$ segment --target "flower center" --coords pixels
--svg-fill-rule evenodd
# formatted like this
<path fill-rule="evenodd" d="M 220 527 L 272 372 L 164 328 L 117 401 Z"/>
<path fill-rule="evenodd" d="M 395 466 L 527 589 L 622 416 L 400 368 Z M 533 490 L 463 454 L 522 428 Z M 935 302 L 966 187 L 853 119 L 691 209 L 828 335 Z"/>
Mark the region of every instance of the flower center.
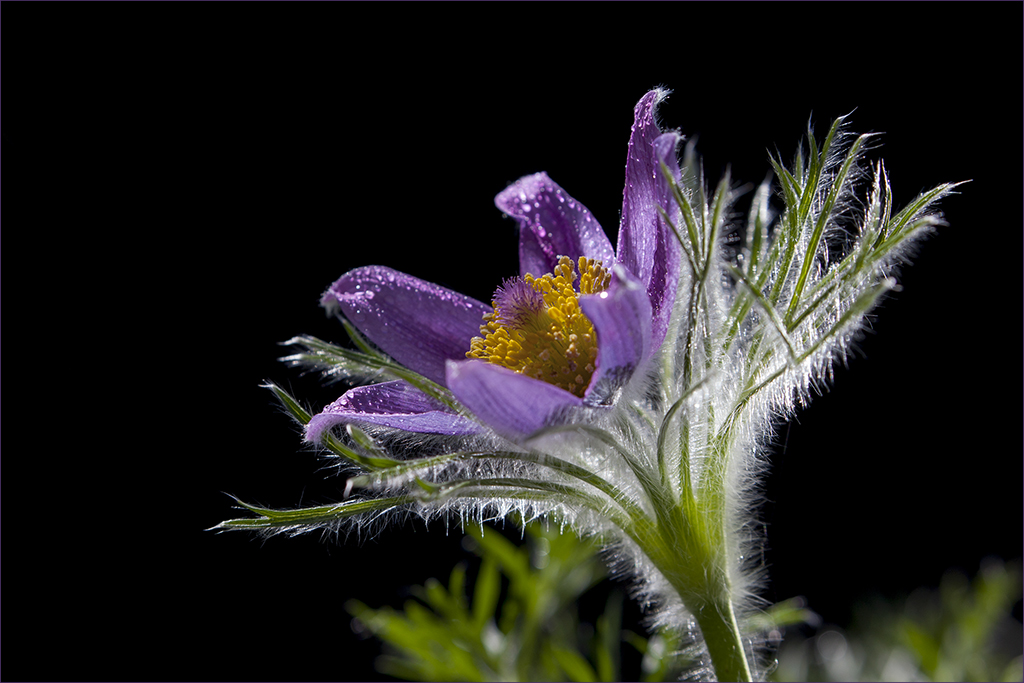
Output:
<path fill-rule="evenodd" d="M 508 280 L 496 290 L 492 303 L 493 311 L 485 315 L 480 331 L 481 337 L 473 337 L 467 357 L 494 363 L 557 386 L 582 398 L 594 372 L 598 349 L 593 325 L 580 309 L 578 296 L 606 291 L 610 283 L 610 274 L 599 261 L 579 257 L 578 289 L 573 289 L 578 277 L 572 260 L 562 255 L 553 272 L 537 278 L 530 274 Z"/>

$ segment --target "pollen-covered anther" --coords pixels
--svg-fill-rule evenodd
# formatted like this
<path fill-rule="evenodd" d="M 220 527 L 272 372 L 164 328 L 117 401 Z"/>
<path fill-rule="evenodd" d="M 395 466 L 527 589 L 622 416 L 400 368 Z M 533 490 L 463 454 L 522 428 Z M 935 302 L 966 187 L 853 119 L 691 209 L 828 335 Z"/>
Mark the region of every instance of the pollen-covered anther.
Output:
<path fill-rule="evenodd" d="M 583 313 L 579 305 L 578 296 L 603 292 L 610 286 L 611 275 L 601 262 L 581 257 L 575 265 L 570 258 L 562 256 L 552 272 L 537 278 L 531 274 L 505 281 L 496 291 L 492 303 L 493 311 L 485 315 L 480 331 L 481 337 L 473 337 L 467 357 L 488 361 L 558 386 L 578 396 L 583 397 L 595 369 L 598 350 L 593 326 Z"/>

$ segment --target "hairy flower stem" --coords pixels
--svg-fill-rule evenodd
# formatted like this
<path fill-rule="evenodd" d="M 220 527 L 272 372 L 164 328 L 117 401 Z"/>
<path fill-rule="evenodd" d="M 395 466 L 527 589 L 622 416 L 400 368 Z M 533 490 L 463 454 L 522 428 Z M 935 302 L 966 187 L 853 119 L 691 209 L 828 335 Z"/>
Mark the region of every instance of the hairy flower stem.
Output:
<path fill-rule="evenodd" d="M 651 498 L 656 518 L 630 516 L 635 524 L 623 529 L 637 544 L 672 586 L 689 613 L 694 615 L 709 653 L 716 681 L 752 681 L 733 604 L 734 591 L 728 575 L 728 549 L 723 504 L 724 478 L 712 475 L 705 482 L 706 489 L 699 500 L 685 494 L 689 488 L 684 488 L 680 499 L 676 500 L 667 490 L 659 489 Z"/>
<path fill-rule="evenodd" d="M 731 598 L 732 590 L 725 567 L 724 548 L 716 546 L 709 528 L 694 524 L 682 509 L 678 508 L 668 518 L 661 515 L 656 529 L 649 526 L 644 530 L 649 533 L 632 536 L 671 584 L 690 613 L 695 617 L 712 661 L 716 681 L 751 681 L 752 677 L 746 658 L 739 627 Z M 717 515 L 705 513 L 704 523 Z"/>
<path fill-rule="evenodd" d="M 719 601 L 695 609 L 690 606 L 697 620 L 713 663 L 717 681 L 751 681 L 752 677 L 746 659 L 734 610 L 725 589 Z"/>
<path fill-rule="evenodd" d="M 696 493 L 692 486 L 686 447 L 682 449 L 681 481 L 678 488 L 668 481 L 664 467 L 669 427 L 684 401 L 680 398 L 664 415 L 657 445 L 661 480 L 649 497 L 654 509 L 654 519 L 647 518 L 647 524 L 635 524 L 632 537 L 672 586 L 687 609 L 695 618 L 705 642 L 717 680 L 732 681 L 752 681 L 733 604 L 734 591 L 729 577 L 728 564 L 729 548 L 726 516 L 726 470 L 733 442 L 735 420 L 728 419 L 714 440 L 711 456 Z M 686 435 L 688 422 L 685 418 L 679 428 Z"/>

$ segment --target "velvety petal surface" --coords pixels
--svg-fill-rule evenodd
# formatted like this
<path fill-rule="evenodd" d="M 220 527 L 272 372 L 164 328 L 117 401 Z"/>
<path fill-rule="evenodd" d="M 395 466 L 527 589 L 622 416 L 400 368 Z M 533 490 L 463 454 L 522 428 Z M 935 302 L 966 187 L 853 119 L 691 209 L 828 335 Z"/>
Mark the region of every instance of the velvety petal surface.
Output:
<path fill-rule="evenodd" d="M 566 410 L 583 405 L 583 400 L 558 387 L 497 365 L 477 360 L 459 362 L 449 362 L 447 366 L 447 386 L 460 402 L 503 437 L 519 441 L 542 428 L 556 423 Z"/>
<path fill-rule="evenodd" d="M 661 218 L 656 234 L 656 244 L 650 280 L 647 284 L 647 291 L 652 307 L 652 351 L 660 346 L 667 332 L 677 293 L 682 252 L 678 239 L 669 226 Z M 663 162 L 678 184 L 681 178 L 676 151 L 682 139 L 677 133 L 665 133 L 656 139 L 653 146 L 655 160 L 658 166 L 656 183 L 658 202 L 677 229 L 682 229 L 681 210 L 674 198 L 669 184 L 660 168 Z"/>
<path fill-rule="evenodd" d="M 616 390 L 626 383 L 650 353 L 652 316 L 650 299 L 641 282 L 620 266 L 613 269 L 611 286 L 605 292 L 580 298 L 580 307 L 594 326 L 598 345 L 597 367 L 586 392 L 585 402 L 594 405 L 606 402 Z"/>
<path fill-rule="evenodd" d="M 520 226 L 520 276 L 530 273 L 539 276 L 553 271 L 559 256 L 567 256 L 575 261 L 581 256 L 602 261 L 607 268 L 614 262 L 614 253 L 610 242 L 598 222 L 584 206 L 570 196 L 543 172 L 521 178 L 496 196 L 495 204 L 504 213 L 516 219 Z"/>
<path fill-rule="evenodd" d="M 444 406 L 403 381 L 393 381 L 353 388 L 310 420 L 306 427 L 305 441 L 318 443 L 325 431 L 339 424 L 367 424 L 395 428 L 411 432 L 455 435 L 475 433 L 482 430 L 478 424 L 449 410 Z"/>
<path fill-rule="evenodd" d="M 679 169 L 675 153 L 680 137 L 674 133 L 661 134 L 655 119 L 656 106 L 666 95 L 665 91 L 655 90 L 646 94 L 634 108 L 635 119 L 628 147 L 622 216 L 616 252 L 619 261 L 643 283 L 650 298 L 654 320 L 652 328 L 655 349 L 664 338 L 675 297 L 680 251 L 674 236 L 659 215 L 659 206 L 672 218 L 678 211 L 660 166 L 663 161 L 678 180 Z"/>
<path fill-rule="evenodd" d="M 491 311 L 490 307 L 472 298 L 392 269 L 380 266 L 370 266 L 351 270 L 334 283 L 322 297 L 321 304 L 331 310 L 339 308 L 350 321 L 370 340 L 398 362 L 432 380 L 443 384 L 445 380 L 445 361 L 453 359 L 464 359 L 472 338 L 478 335 L 483 315 Z"/>

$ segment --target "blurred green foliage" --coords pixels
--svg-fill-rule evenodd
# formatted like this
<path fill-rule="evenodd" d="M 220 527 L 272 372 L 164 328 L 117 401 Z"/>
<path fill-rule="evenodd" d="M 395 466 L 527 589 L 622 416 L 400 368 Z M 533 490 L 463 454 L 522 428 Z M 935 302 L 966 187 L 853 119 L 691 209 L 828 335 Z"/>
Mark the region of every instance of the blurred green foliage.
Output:
<path fill-rule="evenodd" d="M 680 634 L 665 630 L 647 637 L 622 627 L 624 595 L 617 585 L 594 591 L 607 577 L 596 542 L 580 539 L 569 531 L 533 523 L 527 525 L 522 544 L 516 544 L 492 528 L 468 527 L 464 544 L 482 560 L 471 588 L 466 564 L 460 564 L 452 571 L 447 587 L 434 578 L 410 590 L 415 599 L 407 600 L 400 611 L 386 606 L 375 610 L 356 600 L 346 603 L 357 629 L 371 633 L 383 641 L 386 652 L 375 662 L 380 673 L 414 681 L 607 681 L 626 680 L 653 681 L 677 680 L 691 662 L 682 654 Z M 747 631 L 764 632 L 807 621 L 814 615 L 796 601 L 785 601 L 747 622 Z M 591 592 L 590 598 L 608 593 L 604 609 L 592 625 L 580 619 L 578 608 L 582 597 Z M 623 644 L 636 651 L 631 670 L 622 670 Z"/>
<path fill-rule="evenodd" d="M 961 572 L 947 572 L 937 589 L 918 589 L 904 600 L 890 601 L 877 598 L 856 606 L 853 620 L 848 630 L 826 625 L 811 636 L 793 634 L 784 640 L 778 654 L 778 666 L 772 676 L 774 681 L 1021 681 L 1024 676 L 1021 622 L 1011 615 L 1022 593 L 1021 564 L 989 559 L 972 582 Z"/>
<path fill-rule="evenodd" d="M 608 577 L 596 544 L 555 528 L 534 523 L 527 525 L 522 544 L 517 544 L 492 528 L 468 527 L 465 545 L 481 559 L 473 578 L 464 562 L 453 569 L 446 587 L 435 578 L 413 588 L 402 609 L 371 608 L 355 600 L 346 604 L 356 627 L 383 640 L 385 653 L 376 660 L 378 672 L 398 678 L 419 681 L 552 681 L 677 680 L 691 663 L 682 655 L 679 635 L 664 631 L 648 637 L 622 628 L 624 593 L 613 586 L 594 626 L 581 619 L 577 608 L 582 598 L 605 593 L 593 590 Z M 1022 626 L 1010 613 L 1021 596 L 1021 565 L 989 560 L 972 582 L 961 573 L 948 572 L 938 590 L 919 589 L 902 601 L 875 600 L 858 605 L 848 630 L 825 624 L 796 597 L 751 616 L 744 624 L 746 634 L 763 634 L 770 645 L 782 640 L 769 680 L 778 681 L 1022 681 Z M 640 653 L 640 670 L 622 669 L 623 644 Z"/>
<path fill-rule="evenodd" d="M 531 680 L 609 681 L 620 680 L 622 643 L 627 643 L 642 653 L 643 680 L 664 680 L 678 674 L 678 662 L 671 655 L 678 650 L 678 641 L 665 633 L 648 638 L 622 628 L 623 592 L 612 589 L 603 613 L 592 626 L 580 620 L 577 608 L 580 598 L 607 577 L 595 543 L 536 523 L 527 525 L 523 544 L 518 545 L 492 528 L 469 527 L 466 545 L 482 559 L 469 595 L 466 564 L 455 566 L 446 588 L 436 578 L 411 590 L 416 599 L 407 601 L 401 611 L 386 607 L 375 610 L 353 600 L 346 607 L 360 626 L 385 642 L 385 653 L 377 661 L 378 671 L 395 677 L 423 681 L 500 681 Z"/>

